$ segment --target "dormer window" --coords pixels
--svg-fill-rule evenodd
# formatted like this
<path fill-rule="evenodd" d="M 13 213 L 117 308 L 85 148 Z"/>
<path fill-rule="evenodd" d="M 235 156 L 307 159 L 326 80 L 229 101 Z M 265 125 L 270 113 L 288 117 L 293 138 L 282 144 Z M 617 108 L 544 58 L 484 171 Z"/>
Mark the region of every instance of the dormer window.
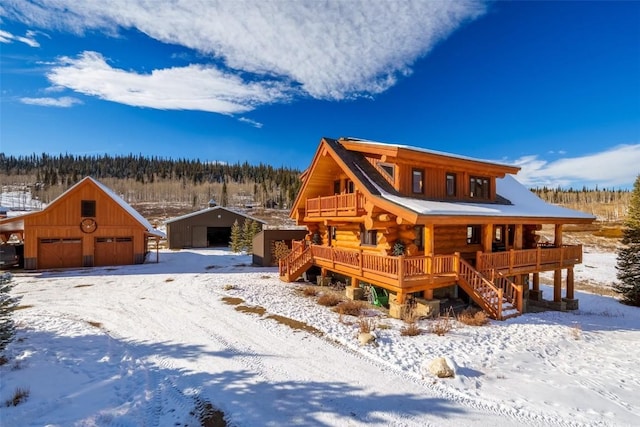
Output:
<path fill-rule="evenodd" d="M 470 177 L 470 191 L 469 195 L 471 198 L 486 199 L 490 199 L 489 184 L 489 179 L 485 177 Z"/>
<path fill-rule="evenodd" d="M 393 164 L 378 162 L 378 165 L 383 172 L 393 181 L 395 176 L 395 167 Z"/>
<path fill-rule="evenodd" d="M 412 192 L 415 194 L 424 194 L 424 170 L 420 169 L 412 169 Z"/>

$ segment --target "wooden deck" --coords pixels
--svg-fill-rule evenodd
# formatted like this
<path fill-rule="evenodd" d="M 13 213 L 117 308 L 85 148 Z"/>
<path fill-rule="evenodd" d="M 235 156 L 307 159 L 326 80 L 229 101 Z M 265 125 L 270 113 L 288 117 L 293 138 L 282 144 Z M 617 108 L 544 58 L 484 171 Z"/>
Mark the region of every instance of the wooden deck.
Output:
<path fill-rule="evenodd" d="M 310 217 L 351 217 L 360 216 L 366 213 L 365 208 L 365 199 L 362 193 L 357 191 L 353 193 L 333 195 L 307 199 L 305 205 L 305 216 Z"/>
<path fill-rule="evenodd" d="M 523 250 L 512 250 L 501 252 L 494 252 L 488 253 L 478 252 L 476 258 L 476 264 L 475 268 L 480 271 L 496 270 L 505 275 L 535 273 L 545 271 L 550 271 L 564 268 L 571 267 L 582 262 L 582 245 L 565 245 L 561 247 L 540 246 L 535 249 Z"/>
<path fill-rule="evenodd" d="M 486 311 L 494 318 L 501 319 L 522 313 L 523 287 L 512 282 L 507 276 L 567 268 L 581 262 L 582 254 L 582 246 L 544 247 L 528 250 L 511 250 L 506 252 L 488 253 L 478 252 L 475 267 L 463 260 L 458 253 L 447 255 L 429 255 L 408 257 L 402 256 L 389 256 L 358 250 L 351 250 L 311 244 L 306 246 L 300 242 L 294 242 L 292 252 L 284 259 L 280 261 L 279 268 L 281 280 L 292 281 L 313 265 L 344 275 L 353 279 L 381 286 L 400 295 L 421 292 L 455 284 L 459 285 Z"/>

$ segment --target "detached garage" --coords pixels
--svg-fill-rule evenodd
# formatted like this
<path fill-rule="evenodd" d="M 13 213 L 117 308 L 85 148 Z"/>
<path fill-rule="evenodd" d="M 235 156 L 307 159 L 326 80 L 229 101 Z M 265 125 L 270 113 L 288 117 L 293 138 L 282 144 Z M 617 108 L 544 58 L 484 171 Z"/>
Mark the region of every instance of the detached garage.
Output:
<path fill-rule="evenodd" d="M 231 228 L 236 221 L 242 227 L 245 221 L 253 221 L 259 224 L 261 229 L 267 224 L 263 221 L 241 213 L 219 206 L 211 207 L 166 221 L 166 226 L 168 245 L 170 249 L 215 247 L 228 246 L 231 239 Z"/>
<path fill-rule="evenodd" d="M 153 228 L 150 223 L 122 199 L 101 183 L 90 177 L 86 177 L 57 198 L 43 210 L 0 220 L 0 233 L 5 241 L 12 234 L 22 236 L 24 243 L 24 266 L 27 270 L 137 264 L 143 263 L 146 257 L 149 239 L 159 239 L 164 237 L 164 233 Z"/>

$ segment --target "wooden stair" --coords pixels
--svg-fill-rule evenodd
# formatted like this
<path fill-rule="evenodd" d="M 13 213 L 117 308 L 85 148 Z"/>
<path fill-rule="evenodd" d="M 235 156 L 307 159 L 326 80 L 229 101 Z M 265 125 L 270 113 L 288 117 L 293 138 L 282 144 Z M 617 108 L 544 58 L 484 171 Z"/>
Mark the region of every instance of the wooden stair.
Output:
<path fill-rule="evenodd" d="M 313 258 L 310 247 L 299 250 L 294 250 L 286 257 L 279 262 L 279 274 L 282 281 L 291 282 L 296 280 L 307 270 L 313 265 Z"/>
<path fill-rule="evenodd" d="M 465 261 L 461 259 L 460 261 L 459 278 L 458 283 L 473 300 L 494 319 L 499 320 L 503 320 L 521 315 L 521 311 L 518 307 L 518 301 L 521 301 L 522 288 L 517 286 L 503 276 L 499 276 L 497 282 L 501 285 L 496 287 L 496 280 L 491 280 L 478 271 Z"/>

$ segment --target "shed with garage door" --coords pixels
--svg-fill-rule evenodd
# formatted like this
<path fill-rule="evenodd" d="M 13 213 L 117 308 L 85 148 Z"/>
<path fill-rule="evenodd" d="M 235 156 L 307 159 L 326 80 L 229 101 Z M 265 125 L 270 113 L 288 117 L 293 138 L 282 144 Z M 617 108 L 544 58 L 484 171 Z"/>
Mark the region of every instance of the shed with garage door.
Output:
<path fill-rule="evenodd" d="M 165 221 L 168 245 L 172 249 L 218 247 L 228 246 L 231 239 L 231 229 L 236 220 L 241 228 L 246 221 L 255 221 L 262 229 L 266 223 L 263 221 L 240 212 L 219 206 L 210 207 Z"/>
<path fill-rule="evenodd" d="M 165 237 L 163 233 L 156 229 L 143 217 L 115 193 L 103 184 L 91 177 L 86 177 L 71 187 L 42 210 L 0 220 L 0 236 L 4 238 L 13 235 L 21 236 L 24 242 L 24 268 L 29 270 L 136 264 L 144 263 L 146 257 L 149 239 L 157 240 Z"/>

